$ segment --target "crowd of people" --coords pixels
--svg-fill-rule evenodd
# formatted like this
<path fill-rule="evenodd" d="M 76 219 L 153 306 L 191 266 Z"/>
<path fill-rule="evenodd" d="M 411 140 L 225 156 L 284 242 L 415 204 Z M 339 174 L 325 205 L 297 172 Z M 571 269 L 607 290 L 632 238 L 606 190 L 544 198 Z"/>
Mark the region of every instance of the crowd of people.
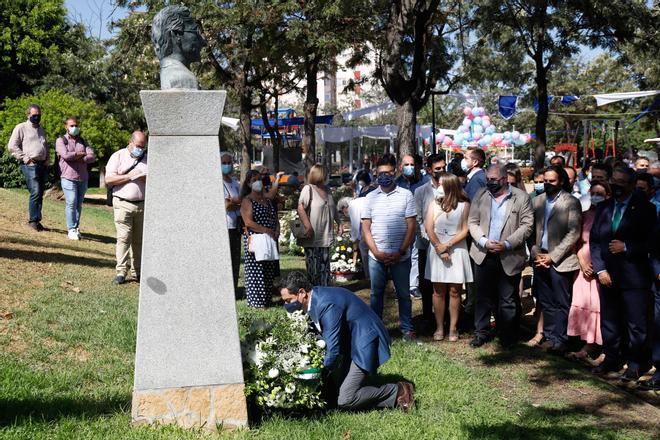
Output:
<path fill-rule="evenodd" d="M 425 160 L 416 155 L 405 155 L 398 160 L 389 153 L 376 159 L 373 169 L 368 158 L 352 178 L 353 196 L 335 203 L 329 186 L 326 168 L 319 163 L 310 168 L 295 207 L 302 227 L 297 243 L 304 248 L 307 275 L 313 288 L 330 286 L 331 245 L 343 231 L 342 216 L 347 218 L 355 253 L 360 255 L 365 278 L 370 280 L 370 309 L 382 320 L 387 282 L 392 279 L 399 313 L 399 324 L 403 339 L 411 342 L 417 338 L 412 317 L 412 299 L 422 301 L 421 331 L 431 329 L 433 340 L 457 342 L 461 331 L 475 331 L 469 345 L 477 348 L 497 338 L 505 350 L 519 341 L 522 310 L 523 272 L 531 266 L 536 326 L 534 336 L 526 343 L 559 354 L 567 354 L 571 336 L 583 340 L 583 346 L 568 355 L 589 361 L 596 374 L 620 374 L 624 381 L 637 381 L 655 365 L 655 375 L 639 384 L 642 389 L 660 390 L 660 268 L 659 253 L 660 164 L 641 156 L 624 162 L 611 158 L 573 169 L 560 154 L 552 158 L 548 167 L 532 174 L 533 190 L 528 195 L 519 166 L 492 158 L 488 164 L 483 149 L 471 148 L 447 162 L 444 155 L 431 154 Z M 280 231 L 277 203 L 281 172 L 272 181 L 264 167 L 251 169 L 240 184 L 234 175 L 234 161 L 230 153 L 220 154 L 234 286 L 238 284 L 241 254 L 244 262 L 246 300 L 250 307 L 263 308 L 271 304 L 275 280 L 280 274 L 278 259 L 256 259 L 252 239 L 257 235 L 268 236 L 277 244 Z M 138 130 L 132 134 L 128 145 L 109 157 L 104 180 L 110 188 L 117 236 L 115 285 L 124 283 L 130 272 L 139 281 L 141 247 L 147 174 L 147 136 Z M 88 180 L 88 165 L 95 160 L 94 151 L 81 136 L 77 117 L 64 120 L 65 132 L 55 143 L 65 201 L 65 217 L 69 239 L 80 240 L 80 214 Z M 29 191 L 29 227 L 40 232 L 42 199 L 50 157 L 44 131 L 40 124 L 41 108 L 32 104 L 27 110 L 27 121 L 15 126 L 8 148 L 20 163 Z"/>

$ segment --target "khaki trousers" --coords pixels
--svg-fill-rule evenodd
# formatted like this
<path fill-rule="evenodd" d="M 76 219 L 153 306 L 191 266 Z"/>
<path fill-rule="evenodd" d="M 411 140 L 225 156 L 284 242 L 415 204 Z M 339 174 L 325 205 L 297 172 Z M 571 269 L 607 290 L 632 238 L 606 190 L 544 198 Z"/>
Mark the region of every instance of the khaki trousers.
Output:
<path fill-rule="evenodd" d="M 116 255 L 116 271 L 118 275 L 126 276 L 129 268 L 132 267 L 136 277 L 140 275 L 144 211 L 144 202 L 130 202 L 114 197 L 113 200 L 114 220 L 117 234 Z"/>

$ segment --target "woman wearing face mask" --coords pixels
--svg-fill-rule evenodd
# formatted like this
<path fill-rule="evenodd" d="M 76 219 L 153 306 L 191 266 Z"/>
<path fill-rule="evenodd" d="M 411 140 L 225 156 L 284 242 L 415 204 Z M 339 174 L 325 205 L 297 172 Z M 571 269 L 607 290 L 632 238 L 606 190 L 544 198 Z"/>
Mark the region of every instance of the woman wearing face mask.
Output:
<path fill-rule="evenodd" d="M 579 336 L 585 343 L 581 350 L 570 354 L 573 358 L 589 360 L 594 366 L 603 361 L 603 354 L 591 361 L 590 356 L 599 351 L 599 346 L 603 344 L 600 327 L 600 303 L 597 278 L 593 271 L 589 245 L 589 237 L 595 214 L 597 205 L 610 197 L 611 193 L 608 183 L 596 182 L 590 188 L 591 201 L 590 208 L 583 215 L 582 230 L 577 253 L 580 269 L 574 281 L 571 307 L 569 314 L 567 333 L 570 336 Z"/>
<path fill-rule="evenodd" d="M 263 308 L 270 305 L 274 278 L 278 261 L 256 261 L 254 253 L 248 251 L 248 239 L 251 234 L 268 234 L 277 242 L 279 234 L 279 224 L 276 209 L 272 201 L 265 198 L 261 173 L 255 170 L 249 170 L 241 188 L 241 206 L 240 213 L 244 223 L 244 240 L 245 283 L 247 302 L 250 307 Z"/>
<path fill-rule="evenodd" d="M 310 170 L 308 175 L 307 184 L 301 191 L 297 211 L 305 229 L 305 238 L 298 241 L 304 249 L 307 270 L 313 286 L 328 286 L 330 282 L 330 263 L 329 248 L 335 238 L 334 223 L 339 227 L 339 222 L 334 201 L 326 185 L 327 174 L 324 166 L 316 163 Z"/>
<path fill-rule="evenodd" d="M 505 168 L 507 175 L 507 181 L 510 186 L 514 186 L 524 191 L 527 191 L 522 181 L 522 174 L 520 168 L 514 163 L 506 163 Z"/>
<path fill-rule="evenodd" d="M 439 177 L 439 184 L 435 196 L 435 203 L 430 204 L 425 215 L 424 227 L 429 238 L 430 244 L 425 271 L 425 275 L 433 284 L 433 306 L 437 329 L 433 336 L 434 340 L 444 340 L 444 321 L 447 292 L 449 296 L 449 342 L 456 342 L 459 337 L 457 327 L 460 309 L 462 284 L 472 282 L 473 277 L 466 240 L 468 233 L 468 227 L 467 222 L 470 204 L 467 196 L 461 188 L 459 180 L 454 174 L 442 172 Z"/>

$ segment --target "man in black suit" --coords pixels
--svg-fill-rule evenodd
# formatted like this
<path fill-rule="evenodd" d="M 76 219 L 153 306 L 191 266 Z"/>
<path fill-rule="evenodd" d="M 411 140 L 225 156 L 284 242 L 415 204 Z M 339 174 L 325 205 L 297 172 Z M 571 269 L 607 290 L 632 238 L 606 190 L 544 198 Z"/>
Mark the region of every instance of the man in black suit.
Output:
<path fill-rule="evenodd" d="M 614 197 L 598 205 L 590 236 L 590 246 L 593 268 L 600 284 L 601 326 L 605 359 L 602 364 L 594 369 L 594 373 L 601 374 L 618 371 L 626 361 L 629 366 L 621 379 L 634 382 L 651 367 L 647 345 L 647 318 L 651 296 L 652 279 L 649 256 L 656 219 L 655 208 L 644 196 L 634 191 L 634 171 L 626 167 L 616 167 L 609 182 Z M 627 341 L 627 347 L 621 347 L 623 341 Z"/>

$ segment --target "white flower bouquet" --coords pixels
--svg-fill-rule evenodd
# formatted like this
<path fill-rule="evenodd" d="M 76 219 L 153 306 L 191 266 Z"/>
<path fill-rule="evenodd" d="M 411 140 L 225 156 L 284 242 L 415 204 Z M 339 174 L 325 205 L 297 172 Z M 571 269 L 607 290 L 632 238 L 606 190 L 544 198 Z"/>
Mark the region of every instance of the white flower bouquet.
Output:
<path fill-rule="evenodd" d="M 330 256 L 330 270 L 334 273 L 353 273 L 358 272 L 358 266 L 357 261 L 354 261 L 353 256 L 355 250 L 349 238 L 345 236 L 342 236 L 337 238 L 330 248 L 331 255 Z"/>
<path fill-rule="evenodd" d="M 295 210 L 291 210 L 282 215 L 279 220 L 280 226 L 280 235 L 278 241 L 281 249 L 285 252 L 292 255 L 303 255 L 304 251 L 302 247 L 298 245 L 297 241 L 290 229 L 290 222 L 299 216 Z"/>
<path fill-rule="evenodd" d="M 307 318 L 301 311 L 290 314 L 267 317 L 268 321 L 254 316 L 241 317 L 241 325 L 244 333 L 241 344 L 243 355 L 246 386 L 246 395 L 253 398 L 257 405 L 264 410 L 281 409 L 305 410 L 325 407 L 325 402 L 321 396 L 321 371 L 325 350 L 325 343 L 309 331 Z"/>

